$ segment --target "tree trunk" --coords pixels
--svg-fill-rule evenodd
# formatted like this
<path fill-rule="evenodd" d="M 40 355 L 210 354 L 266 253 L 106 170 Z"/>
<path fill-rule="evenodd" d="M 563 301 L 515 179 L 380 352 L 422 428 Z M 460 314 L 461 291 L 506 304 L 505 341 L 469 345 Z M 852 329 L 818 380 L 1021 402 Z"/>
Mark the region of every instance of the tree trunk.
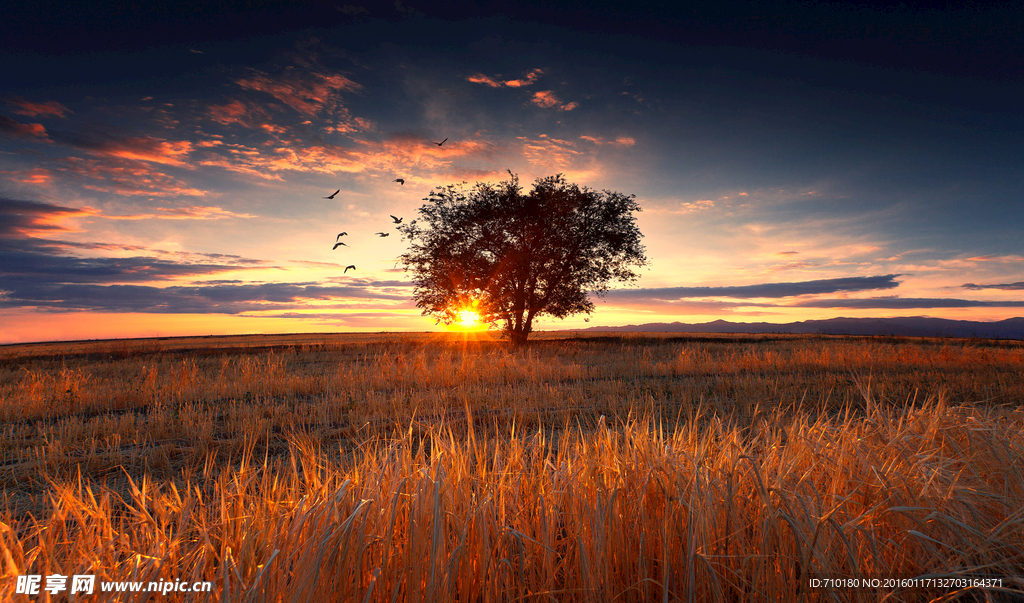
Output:
<path fill-rule="evenodd" d="M 517 347 L 526 344 L 528 336 L 528 333 L 523 330 L 515 330 L 510 333 L 510 343 Z"/>

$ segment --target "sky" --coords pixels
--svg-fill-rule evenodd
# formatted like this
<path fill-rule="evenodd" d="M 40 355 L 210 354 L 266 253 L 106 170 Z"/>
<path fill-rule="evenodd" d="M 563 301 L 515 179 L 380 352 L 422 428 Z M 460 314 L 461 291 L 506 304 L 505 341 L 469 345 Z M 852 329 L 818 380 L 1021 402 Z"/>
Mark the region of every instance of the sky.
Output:
<path fill-rule="evenodd" d="M 7 9 L 0 33 L 0 342 L 251 333 L 440 330 L 413 305 L 413 285 L 396 258 L 407 249 L 390 216 L 412 219 L 433 188 L 454 183 L 496 182 L 516 172 L 525 184 L 560 172 L 580 186 L 634 195 L 643 209 L 636 217 L 650 263 L 633 285 L 616 285 L 596 302 L 594 315 L 538 321 L 539 330 L 667 322 L 788 322 L 822 318 L 922 316 L 989 321 L 1024 315 L 1024 192 L 1024 9 L 1013 3 L 935 7 L 920 3 L 723 2 L 708 6 L 617 2 L 560 3 L 312 2 L 263 1 L 214 3 L 36 2 Z"/>

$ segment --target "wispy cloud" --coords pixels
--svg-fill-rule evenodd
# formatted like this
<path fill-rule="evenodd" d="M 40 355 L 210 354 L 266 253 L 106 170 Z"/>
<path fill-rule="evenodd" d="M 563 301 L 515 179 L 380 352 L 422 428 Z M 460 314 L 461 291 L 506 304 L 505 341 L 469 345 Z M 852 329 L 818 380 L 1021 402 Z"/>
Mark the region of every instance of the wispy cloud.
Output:
<path fill-rule="evenodd" d="M 525 75 L 523 78 L 517 79 L 507 80 L 503 82 L 504 86 L 515 88 L 527 86 L 531 85 L 543 74 L 543 70 L 538 68 L 533 70 Z"/>
<path fill-rule="evenodd" d="M 499 76 L 492 77 L 479 73 L 465 77 L 468 81 L 485 85 L 494 88 L 521 88 L 533 85 L 543 74 L 543 70 L 538 68 L 529 72 L 521 78 L 504 80 Z M 549 90 L 534 92 L 529 102 L 544 108 L 556 108 L 563 111 L 571 111 L 579 107 L 579 102 L 571 102 L 565 103 L 557 97 L 553 91 Z"/>
<path fill-rule="evenodd" d="M 11 301 L 20 300 L 20 305 L 30 305 L 40 291 L 56 291 L 61 285 L 75 283 L 90 283 L 94 284 L 144 282 L 190 278 L 250 269 L 255 267 L 242 265 L 176 262 L 153 257 L 81 257 L 40 252 L 50 248 L 60 248 L 60 243 L 50 246 L 48 241 L 42 241 L 30 247 L 31 251 L 7 250 L 0 254 L 0 272 L 4 274 L 5 287 L 12 289 Z M 55 301 L 61 298 L 53 298 L 49 301 Z"/>
<path fill-rule="evenodd" d="M 600 136 L 593 135 L 581 135 L 579 138 L 584 141 L 598 145 L 606 145 L 633 146 L 637 143 L 633 137 L 624 136 L 620 136 L 610 140 Z"/>
<path fill-rule="evenodd" d="M 715 208 L 715 200 L 705 199 L 688 202 L 681 202 L 678 207 L 675 213 L 687 213 L 710 209 Z"/>
<path fill-rule="evenodd" d="M 51 170 L 41 167 L 37 167 L 30 170 L 18 171 L 19 170 L 6 171 L 0 171 L 0 174 L 4 174 L 12 181 L 27 184 L 41 186 L 47 186 L 52 182 L 53 174 Z"/>
<path fill-rule="evenodd" d="M 109 242 L 76 242 L 59 240 L 59 235 L 77 230 L 68 220 L 85 217 L 105 217 L 115 219 L 215 219 L 223 217 L 245 217 L 216 207 L 162 208 L 151 215 L 104 216 L 92 208 L 77 209 L 58 205 L 0 198 L 0 273 L 2 284 L 1 308 L 32 308 L 60 311 L 86 310 L 109 312 L 245 314 L 252 312 L 326 309 L 324 301 L 346 306 L 350 300 L 379 304 L 408 303 L 410 282 L 357 277 L 329 278 L 322 282 L 245 282 L 230 278 L 234 273 L 281 268 L 270 262 L 235 255 L 176 252 Z M 109 250 L 117 254 L 132 253 L 127 257 L 83 257 L 68 252 Z M 204 282 L 181 285 L 174 282 L 196 279 Z"/>
<path fill-rule="evenodd" d="M 532 85 L 543 73 L 542 69 L 537 68 L 532 70 L 522 77 L 517 79 L 501 80 L 499 76 L 491 77 L 478 73 L 472 75 L 465 78 L 470 82 L 483 84 L 494 88 L 505 87 L 518 88 Z"/>
<path fill-rule="evenodd" d="M 1024 261 L 1024 256 L 1016 255 L 1000 255 L 991 254 L 987 255 L 978 256 L 967 258 L 967 261 L 978 262 L 1020 262 Z"/>
<path fill-rule="evenodd" d="M 51 236 L 56 232 L 77 232 L 76 228 L 66 223 L 69 219 L 86 217 L 116 220 L 134 220 L 153 219 L 176 220 L 211 220 L 227 218 L 252 218 L 256 216 L 231 212 L 218 207 L 192 206 L 173 208 L 158 208 L 153 212 L 143 214 L 109 215 L 91 207 L 73 208 L 53 204 L 0 198 L 0 249 L 27 249 L 34 245 L 53 246 L 71 246 L 91 248 L 101 248 L 100 244 L 71 243 L 41 240 L 39 236 Z M 143 249 L 133 245 L 130 249 Z M 129 247 L 115 246 L 120 250 Z"/>
<path fill-rule="evenodd" d="M 190 206 L 173 208 L 158 207 L 155 212 L 136 214 L 118 215 L 96 214 L 103 218 L 114 220 L 140 220 L 153 219 L 176 220 L 213 220 L 229 218 L 242 219 L 256 218 L 256 215 L 232 212 L 216 206 Z"/>
<path fill-rule="evenodd" d="M 539 91 L 533 94 L 531 102 L 536 105 L 545 108 L 556 108 L 563 111 L 570 111 L 575 109 L 580 105 L 576 102 L 563 103 L 550 89 L 545 91 Z"/>
<path fill-rule="evenodd" d="M 66 157 L 55 160 L 57 171 L 93 181 L 82 185 L 86 189 L 126 196 L 168 197 L 185 196 L 206 196 L 208 191 L 195 188 L 145 162 L 115 157 L 92 159 L 76 157 Z"/>
<path fill-rule="evenodd" d="M 495 156 L 497 148 L 494 144 L 481 139 L 453 140 L 438 148 L 422 135 L 398 133 L 377 141 L 357 140 L 352 147 L 324 143 L 310 144 L 299 141 L 283 142 L 268 149 L 235 145 L 224 145 L 208 149 L 207 157 L 199 161 L 199 165 L 220 167 L 227 170 L 268 179 L 281 179 L 280 172 L 297 171 L 329 174 L 340 173 L 398 173 L 422 172 L 430 174 L 449 171 L 457 161 L 469 159 L 488 159 Z"/>
<path fill-rule="evenodd" d="M 269 114 L 259 105 L 252 103 L 247 103 L 236 99 L 224 104 L 210 106 L 207 111 L 210 119 L 224 125 L 238 124 L 249 128 L 258 127 L 261 123 L 269 119 Z"/>
<path fill-rule="evenodd" d="M 289 72 L 276 76 L 254 70 L 250 76 L 238 79 L 234 82 L 243 88 L 268 94 L 299 113 L 312 117 L 321 112 L 330 102 L 332 95 L 344 91 L 360 90 L 362 86 L 341 74 L 316 72 Z"/>
<path fill-rule="evenodd" d="M 56 231 L 64 231 L 71 230 L 63 223 L 67 219 L 92 215 L 89 210 L 78 209 L 53 204 L 19 200 L 0 197 L 0 246 L 6 241 L 18 238 L 24 238 Z"/>
<path fill-rule="evenodd" d="M 1024 307 L 1024 301 L 985 301 L 944 298 L 914 298 L 880 297 L 878 298 L 830 299 L 809 300 L 790 304 L 794 307 L 815 308 L 872 309 L 919 309 L 936 308 L 1007 307 Z"/>
<path fill-rule="evenodd" d="M 578 158 L 584 153 L 577 149 L 573 142 L 549 137 L 545 135 L 541 135 L 535 138 L 518 137 L 522 145 L 522 155 L 532 164 L 550 171 L 566 171 L 574 167 Z"/>
<path fill-rule="evenodd" d="M 237 314 L 314 308 L 323 309 L 322 305 L 310 306 L 311 302 L 354 299 L 381 302 L 408 302 L 411 296 L 405 292 L 399 294 L 381 291 L 373 282 L 357 282 L 347 286 L 323 286 L 311 284 L 273 283 L 158 287 L 145 285 L 47 284 L 14 284 L 0 300 L 0 308 L 33 307 L 64 311 L 79 311 L 165 313 Z"/>
<path fill-rule="evenodd" d="M 608 296 L 620 299 L 639 300 L 677 300 L 695 298 L 721 297 L 742 299 L 763 298 L 781 298 L 795 296 L 896 288 L 900 284 L 895 280 L 901 274 L 891 274 L 878 276 L 840 278 L 798 282 L 773 283 L 739 286 L 709 287 L 686 287 L 627 289 L 609 291 Z"/>
<path fill-rule="evenodd" d="M 495 88 L 503 86 L 503 83 L 482 74 L 474 74 L 476 75 L 468 76 L 466 79 L 471 82 L 484 84 Z"/>
<path fill-rule="evenodd" d="M 67 107 L 55 101 L 37 102 L 31 101 L 15 95 L 2 98 L 5 102 L 16 107 L 13 112 L 20 115 L 25 115 L 30 117 L 47 116 L 52 116 L 62 118 L 66 117 L 66 113 L 73 113 Z"/>
<path fill-rule="evenodd" d="M 46 142 L 50 141 L 44 126 L 38 123 L 23 124 L 12 119 L 6 116 L 0 115 L 0 135 L 4 135 L 15 138 L 26 138 Z"/>
<path fill-rule="evenodd" d="M 968 283 L 961 286 L 963 288 L 973 290 L 995 289 L 996 290 L 1024 290 L 1024 282 L 1013 282 L 1015 283 L 997 284 L 980 284 Z"/>
<path fill-rule="evenodd" d="M 148 136 L 121 136 L 94 129 L 89 131 L 53 132 L 52 137 L 56 142 L 87 151 L 94 155 L 141 161 L 188 168 L 191 164 L 186 161 L 193 148 L 193 143 L 188 140 L 168 140 L 160 137 Z"/>

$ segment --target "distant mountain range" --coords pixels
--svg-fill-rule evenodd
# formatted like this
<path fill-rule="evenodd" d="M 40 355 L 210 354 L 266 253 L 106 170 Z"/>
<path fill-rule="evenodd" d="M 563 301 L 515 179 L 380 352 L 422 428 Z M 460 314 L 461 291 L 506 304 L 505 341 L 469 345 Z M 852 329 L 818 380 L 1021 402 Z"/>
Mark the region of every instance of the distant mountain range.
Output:
<path fill-rule="evenodd" d="M 772 333 L 901 336 L 942 337 L 976 337 L 1006 339 L 1024 339 L 1024 316 L 995 322 L 986 322 L 942 319 L 925 317 L 902 317 L 898 318 L 838 318 L 823 320 L 811 320 L 789 323 L 736 323 L 720 320 L 707 323 L 691 324 L 678 322 L 668 323 L 651 323 L 640 325 L 628 325 L 620 327 L 593 327 L 583 330 L 588 331 L 631 332 L 739 333 Z"/>

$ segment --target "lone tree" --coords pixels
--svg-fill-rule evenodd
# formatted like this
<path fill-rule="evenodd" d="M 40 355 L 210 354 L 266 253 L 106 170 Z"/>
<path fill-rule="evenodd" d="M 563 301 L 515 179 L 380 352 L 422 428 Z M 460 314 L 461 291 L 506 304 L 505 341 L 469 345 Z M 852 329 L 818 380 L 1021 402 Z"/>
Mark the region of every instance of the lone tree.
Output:
<path fill-rule="evenodd" d="M 648 264 L 633 213 L 641 210 L 634 197 L 608 191 L 598 192 L 567 182 L 561 174 L 537 180 L 532 191 L 524 195 L 517 176 L 510 173 L 511 178 L 494 185 L 479 182 L 467 192 L 465 184 L 435 188 L 419 211 L 419 218 L 398 227 L 411 248 L 399 258 L 414 278 L 414 299 L 423 312 L 451 325 L 463 311 L 476 312 L 484 324 L 502 323 L 504 335 L 515 345 L 526 343 L 536 317 L 546 315 L 560 318 L 579 313 L 591 313 L 595 307 L 587 292 L 605 293 L 610 281 L 634 282 L 639 276 L 630 269 Z"/>

